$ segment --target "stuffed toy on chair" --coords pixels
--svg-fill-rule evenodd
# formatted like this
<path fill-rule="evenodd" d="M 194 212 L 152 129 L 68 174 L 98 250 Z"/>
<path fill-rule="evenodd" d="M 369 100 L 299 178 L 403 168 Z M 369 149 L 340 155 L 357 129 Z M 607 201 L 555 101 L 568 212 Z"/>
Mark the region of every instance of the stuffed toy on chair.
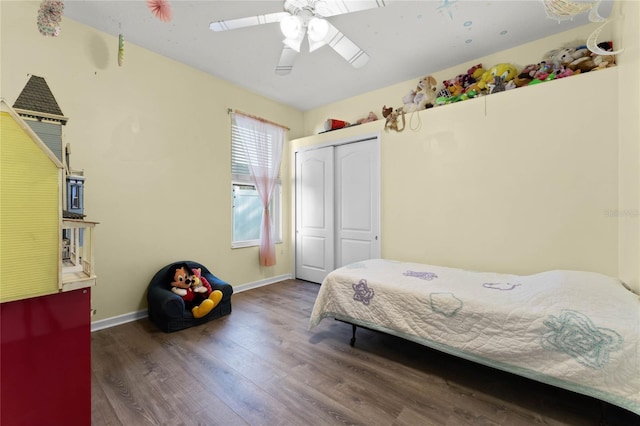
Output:
<path fill-rule="evenodd" d="M 180 263 L 168 271 L 170 284 L 172 292 L 182 297 L 184 301 L 186 309 L 190 310 L 195 318 L 201 318 L 205 316 L 218 305 L 221 300 L 223 295 L 220 290 L 213 290 L 207 280 L 201 274 L 200 268 L 192 269 L 185 263 Z"/>

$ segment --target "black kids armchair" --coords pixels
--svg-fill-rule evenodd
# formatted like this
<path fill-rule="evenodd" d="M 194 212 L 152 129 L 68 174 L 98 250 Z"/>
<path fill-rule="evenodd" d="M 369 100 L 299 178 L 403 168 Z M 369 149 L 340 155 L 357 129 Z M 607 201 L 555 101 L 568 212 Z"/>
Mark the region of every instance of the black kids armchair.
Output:
<path fill-rule="evenodd" d="M 161 330 L 168 333 L 198 325 L 231 313 L 231 297 L 233 293 L 233 287 L 229 284 L 212 274 L 205 266 L 193 261 L 180 261 L 168 265 L 158 271 L 150 281 L 147 292 L 148 312 L 149 319 Z M 208 281 L 213 290 L 220 290 L 223 294 L 222 300 L 205 316 L 201 318 L 194 318 L 193 314 L 185 308 L 183 298 L 171 291 L 168 273 L 173 270 L 176 264 L 186 263 L 191 269 L 200 268 L 202 276 Z"/>

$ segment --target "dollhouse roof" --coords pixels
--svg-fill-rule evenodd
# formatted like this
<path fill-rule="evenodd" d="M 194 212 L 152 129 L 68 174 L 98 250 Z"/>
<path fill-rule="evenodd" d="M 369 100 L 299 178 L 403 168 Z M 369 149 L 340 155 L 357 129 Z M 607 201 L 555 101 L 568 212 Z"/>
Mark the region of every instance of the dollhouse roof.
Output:
<path fill-rule="evenodd" d="M 31 139 L 55 165 L 58 169 L 64 169 L 64 165 L 62 163 L 51 150 L 31 128 L 19 114 L 17 110 L 15 110 L 7 104 L 4 98 L 0 98 L 0 113 L 8 113 L 11 117 L 18 125 L 20 129 L 25 132 L 27 137 Z"/>
<path fill-rule="evenodd" d="M 46 118 L 51 120 L 59 121 L 64 126 L 68 120 L 63 114 L 57 102 L 44 78 L 38 76 L 32 75 L 29 79 L 13 106 L 21 115 L 25 114 L 39 118 Z M 42 116 L 32 113 L 39 113 L 43 114 Z"/>

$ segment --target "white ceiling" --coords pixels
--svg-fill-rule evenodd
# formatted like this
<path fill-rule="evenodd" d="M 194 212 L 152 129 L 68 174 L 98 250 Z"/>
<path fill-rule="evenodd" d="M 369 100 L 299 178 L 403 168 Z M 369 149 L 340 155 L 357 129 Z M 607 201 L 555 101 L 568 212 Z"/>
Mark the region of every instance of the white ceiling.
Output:
<path fill-rule="evenodd" d="M 283 1 L 212 1 L 170 0 L 173 17 L 169 23 L 161 22 L 149 10 L 145 0 L 66 0 L 64 16 L 115 36 L 122 33 L 126 43 L 132 43 L 236 84 L 261 95 L 304 111 L 383 87 L 423 76 L 496 52 L 588 23 L 587 14 L 578 15 L 572 20 L 558 22 L 547 17 L 541 0 L 443 0 L 379 1 L 384 7 L 331 17 L 327 19 L 370 56 L 369 62 L 361 69 L 355 69 L 327 45 L 310 54 L 305 42 L 290 74 L 283 76 L 274 74 L 281 53 L 283 37 L 277 23 L 219 32 L 209 31 L 209 22 L 283 11 Z M 609 16 L 613 0 L 604 0 L 598 10 L 602 17 Z M 125 43 L 124 68 L 128 59 Z M 64 19 L 61 26 L 64 32 Z"/>

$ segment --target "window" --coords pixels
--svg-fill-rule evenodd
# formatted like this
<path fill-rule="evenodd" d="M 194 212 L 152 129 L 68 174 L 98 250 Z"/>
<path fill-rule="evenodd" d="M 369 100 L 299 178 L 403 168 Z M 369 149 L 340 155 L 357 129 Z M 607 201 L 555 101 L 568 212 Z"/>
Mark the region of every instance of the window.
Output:
<path fill-rule="evenodd" d="M 80 208 L 79 195 L 79 188 L 77 184 L 72 184 L 70 188 L 71 190 L 71 206 L 69 206 L 73 209 L 78 209 Z"/>
<path fill-rule="evenodd" d="M 83 207 L 82 202 L 83 180 L 79 179 L 71 178 L 67 178 L 67 204 L 66 209 L 72 212 L 77 213 L 82 213 Z"/>
<path fill-rule="evenodd" d="M 262 214 L 262 207 L 258 192 L 251 177 L 249 169 L 249 162 L 243 144 L 251 146 L 252 132 L 232 124 L 232 248 L 255 246 L 260 245 L 260 229 Z M 277 183 L 270 205 L 270 214 L 274 224 L 276 242 L 282 242 L 281 211 L 281 181 Z"/>

